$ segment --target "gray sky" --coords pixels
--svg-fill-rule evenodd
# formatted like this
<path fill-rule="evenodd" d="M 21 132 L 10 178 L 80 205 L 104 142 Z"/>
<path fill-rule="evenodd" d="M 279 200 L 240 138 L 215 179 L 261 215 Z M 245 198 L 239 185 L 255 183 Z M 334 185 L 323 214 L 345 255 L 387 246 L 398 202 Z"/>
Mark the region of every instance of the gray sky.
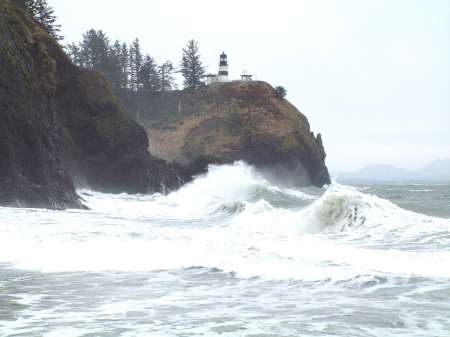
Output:
<path fill-rule="evenodd" d="M 179 65 L 183 48 L 191 38 L 197 40 L 202 60 L 208 72 L 217 73 L 219 55 L 223 50 L 228 55 L 230 79 L 238 79 L 243 70 L 275 86 L 282 85 L 289 91 L 286 98 L 306 115 L 315 134 L 321 133 L 327 155 L 326 164 L 331 172 L 356 170 L 368 164 L 383 163 L 410 169 L 418 169 L 438 158 L 450 158 L 450 0 L 297 0 L 261 1 L 162 0 L 158 1 L 138 0 L 119 1 L 111 0 L 49 0 L 62 27 L 62 34 L 66 37 L 64 43 L 79 42 L 85 32 L 91 28 L 104 30 L 112 41 L 117 39 L 128 44 L 138 36 L 143 52 L 150 54 L 159 64 L 167 60 Z"/>

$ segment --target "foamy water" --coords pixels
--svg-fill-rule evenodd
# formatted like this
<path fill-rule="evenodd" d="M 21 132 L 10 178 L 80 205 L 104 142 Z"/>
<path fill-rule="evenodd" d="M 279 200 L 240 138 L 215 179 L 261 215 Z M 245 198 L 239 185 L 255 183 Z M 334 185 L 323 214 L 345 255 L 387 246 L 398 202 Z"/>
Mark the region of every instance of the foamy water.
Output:
<path fill-rule="evenodd" d="M 349 187 L 335 184 L 326 188 L 288 189 L 272 185 L 250 166 L 239 162 L 232 165 L 212 166 L 207 174 L 169 195 L 109 195 L 86 190 L 79 190 L 91 210 L 50 211 L 46 210 L 0 208 L 0 309 L 0 335 L 59 336 L 321 336 L 327 335 L 350 336 L 450 336 L 450 253 L 449 186 L 421 186 Z M 424 210 L 415 204 L 422 194 L 425 202 L 434 198 Z"/>

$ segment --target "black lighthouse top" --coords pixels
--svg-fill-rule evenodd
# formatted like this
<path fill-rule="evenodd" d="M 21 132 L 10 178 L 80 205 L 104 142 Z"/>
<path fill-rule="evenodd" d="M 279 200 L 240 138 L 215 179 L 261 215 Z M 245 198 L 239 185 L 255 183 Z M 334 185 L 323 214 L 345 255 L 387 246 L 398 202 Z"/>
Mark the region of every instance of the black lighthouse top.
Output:
<path fill-rule="evenodd" d="M 223 52 L 220 56 L 220 64 L 218 65 L 223 66 L 228 66 L 227 59 L 227 55 Z"/>

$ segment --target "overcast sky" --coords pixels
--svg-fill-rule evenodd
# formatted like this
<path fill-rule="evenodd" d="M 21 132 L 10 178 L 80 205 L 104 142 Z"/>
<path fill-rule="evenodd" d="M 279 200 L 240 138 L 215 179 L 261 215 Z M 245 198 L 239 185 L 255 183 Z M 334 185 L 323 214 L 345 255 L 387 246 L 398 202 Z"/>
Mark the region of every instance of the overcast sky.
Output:
<path fill-rule="evenodd" d="M 54 9 L 65 38 L 64 43 L 79 42 L 86 31 L 92 28 L 105 31 L 112 41 L 117 39 L 128 44 L 137 37 L 140 41 L 143 52 L 151 55 L 160 64 L 168 59 L 179 65 L 183 48 L 191 38 L 197 41 L 202 61 L 208 72 L 217 73 L 219 56 L 223 50 L 228 55 L 230 79 L 239 79 L 242 70 L 274 86 L 281 85 L 287 89 L 287 99 L 306 115 L 315 134 L 321 133 L 327 155 L 326 164 L 331 172 L 357 170 L 368 164 L 381 163 L 411 169 L 418 169 L 438 158 L 450 158 L 450 0 L 307 0 L 250 1 L 164 0 L 159 1 L 137 0 L 120 1 L 110 0 L 47 0 Z"/>

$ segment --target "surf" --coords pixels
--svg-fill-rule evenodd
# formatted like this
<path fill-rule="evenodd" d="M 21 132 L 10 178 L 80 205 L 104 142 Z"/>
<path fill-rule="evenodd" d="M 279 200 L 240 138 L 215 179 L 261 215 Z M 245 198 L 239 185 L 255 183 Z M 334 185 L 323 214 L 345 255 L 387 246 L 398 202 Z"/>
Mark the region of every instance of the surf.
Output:
<path fill-rule="evenodd" d="M 273 185 L 252 167 L 241 161 L 230 165 L 210 166 L 209 171 L 181 189 L 166 195 L 113 195 L 84 190 L 80 191 L 92 211 L 14 210 L 15 217 L 6 217 L 0 228 L 5 239 L 0 249 L 0 263 L 6 263 L 15 268 L 39 270 L 45 272 L 108 271 L 142 271 L 175 270 L 194 267 L 211 268 L 233 273 L 243 278 L 260 277 L 272 279 L 319 280 L 331 279 L 344 280 L 366 274 L 393 273 L 420 275 L 448 276 L 446 265 L 450 258 L 447 248 L 449 243 L 448 220 L 430 217 L 404 210 L 391 202 L 350 187 L 335 184 L 323 189 L 286 189 Z"/>

